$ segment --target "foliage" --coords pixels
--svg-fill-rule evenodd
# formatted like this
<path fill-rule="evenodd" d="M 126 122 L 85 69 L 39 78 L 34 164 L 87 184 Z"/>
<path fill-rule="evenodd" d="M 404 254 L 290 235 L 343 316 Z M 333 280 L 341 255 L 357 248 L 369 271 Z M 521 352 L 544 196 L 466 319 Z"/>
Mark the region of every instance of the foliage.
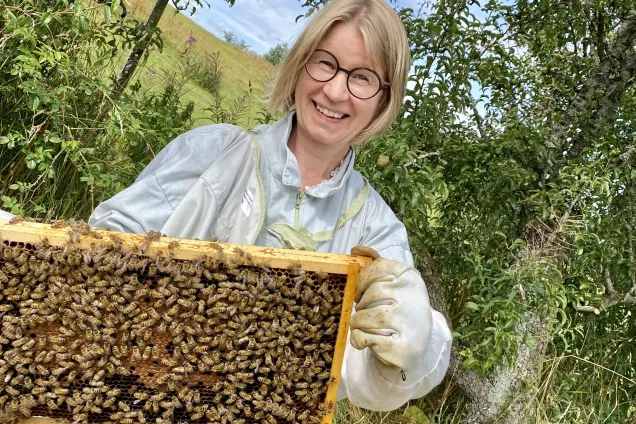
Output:
<path fill-rule="evenodd" d="M 266 60 L 274 65 L 277 65 L 282 62 L 285 57 L 288 53 L 289 47 L 287 43 L 280 43 L 270 49 L 264 56 Z"/>
<path fill-rule="evenodd" d="M 214 53 L 205 53 L 204 61 L 200 63 L 196 70 L 195 78 L 198 84 L 212 94 L 219 92 L 223 79 L 222 63 L 220 57 L 220 52 Z"/>
<path fill-rule="evenodd" d="M 209 6 L 209 2 L 202 0 L 171 0 L 171 3 L 177 12 L 179 11 L 190 10 L 191 15 L 194 15 L 198 7 Z M 232 6 L 233 6 L 236 0 L 224 0 Z"/>
<path fill-rule="evenodd" d="M 83 3 L 64 0 L 48 2 L 2 0 L 0 4 L 0 80 L 4 82 L 0 87 L 0 191 L 3 207 L 21 214 L 44 217 L 87 217 L 98 202 L 110 197 L 130 183 L 150 156 L 141 152 L 156 151 L 172 137 L 188 126 L 191 109 L 183 105 L 172 88 L 154 93 L 139 86 L 114 106 L 106 121 L 95 121 L 103 103 L 107 101 L 108 80 L 115 72 L 114 59 L 118 52 L 135 42 L 137 22 L 131 19 L 120 22 L 121 10 L 116 2 L 96 7 L 88 7 Z"/>
<path fill-rule="evenodd" d="M 231 31 L 229 30 L 225 30 L 223 36 L 223 38 L 226 43 L 235 44 L 237 39 L 236 35 Z"/>
<path fill-rule="evenodd" d="M 557 362 L 537 385 L 543 389 L 545 404 L 540 407 L 538 420 L 576 422 L 629 422 L 636 414 L 635 368 L 628 354 L 636 348 L 634 319 L 636 284 L 634 255 L 635 195 L 634 150 L 635 94 L 632 82 L 607 97 L 602 90 L 616 80 L 600 78 L 598 68 L 607 58 L 632 3 L 626 2 L 599 2 L 501 1 L 473 2 L 442 0 L 424 3 L 425 16 L 409 8 L 399 11 L 409 34 L 414 62 L 404 114 L 387 134 L 361 149 L 359 167 L 407 226 L 416 259 L 431 254 L 442 282 L 463 366 L 486 374 L 515 361 L 518 347 L 523 344 L 534 345 L 537 341 L 518 331 L 528 311 L 540 315 L 550 324 L 548 356 Z M 593 80 L 597 95 L 574 111 L 580 90 Z M 599 308 L 601 317 L 594 319 L 579 312 L 581 305 Z M 553 139 L 557 128 L 567 128 L 562 138 Z"/>
<path fill-rule="evenodd" d="M 251 108 L 251 90 L 244 95 L 231 100 L 229 107 L 225 107 L 223 104 L 223 98 L 217 93 L 213 96 L 213 100 L 205 110 L 205 111 L 209 112 L 208 119 L 217 124 L 224 123 L 239 125 L 242 120 Z"/>

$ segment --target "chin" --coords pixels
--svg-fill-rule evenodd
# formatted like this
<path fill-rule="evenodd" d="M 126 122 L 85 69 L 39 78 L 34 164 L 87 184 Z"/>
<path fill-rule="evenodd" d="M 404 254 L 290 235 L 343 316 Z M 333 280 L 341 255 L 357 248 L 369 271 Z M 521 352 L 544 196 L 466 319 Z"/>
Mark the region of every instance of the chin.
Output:
<path fill-rule="evenodd" d="M 314 134 L 316 135 L 312 138 L 321 144 L 330 145 L 336 145 L 343 144 L 345 138 L 341 137 L 336 137 L 335 138 L 333 134 L 326 135 L 322 134 Z"/>

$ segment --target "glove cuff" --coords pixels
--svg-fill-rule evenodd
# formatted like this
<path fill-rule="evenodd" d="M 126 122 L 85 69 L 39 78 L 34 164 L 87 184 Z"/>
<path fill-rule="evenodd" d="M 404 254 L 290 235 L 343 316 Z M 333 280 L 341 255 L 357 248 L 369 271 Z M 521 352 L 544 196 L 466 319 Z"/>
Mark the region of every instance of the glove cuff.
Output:
<path fill-rule="evenodd" d="M 426 375 L 426 369 L 418 364 L 410 369 L 401 369 L 385 362 L 373 353 L 371 349 L 367 349 L 368 360 L 369 364 L 376 369 L 381 376 L 388 382 L 397 386 L 407 388 L 415 385 L 421 381 Z M 422 358 L 422 365 L 424 365 L 424 358 Z"/>

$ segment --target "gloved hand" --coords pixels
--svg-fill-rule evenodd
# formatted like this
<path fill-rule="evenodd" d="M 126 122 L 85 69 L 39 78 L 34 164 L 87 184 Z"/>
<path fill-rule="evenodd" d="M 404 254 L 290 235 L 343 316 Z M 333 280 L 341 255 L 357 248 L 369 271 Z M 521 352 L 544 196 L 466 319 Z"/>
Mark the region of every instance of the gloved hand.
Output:
<path fill-rule="evenodd" d="M 356 306 L 351 322 L 351 344 L 357 349 L 361 350 L 368 347 L 375 357 L 380 372 L 384 378 L 399 385 L 408 386 L 417 383 L 429 370 L 425 359 L 431 335 L 432 315 L 426 286 L 420 275 L 414 268 L 406 266 L 396 261 L 380 258 L 375 252 L 376 260 L 362 269 L 358 279 L 355 298 Z M 362 249 L 355 247 L 351 254 L 363 254 L 367 256 L 374 256 L 366 246 Z"/>

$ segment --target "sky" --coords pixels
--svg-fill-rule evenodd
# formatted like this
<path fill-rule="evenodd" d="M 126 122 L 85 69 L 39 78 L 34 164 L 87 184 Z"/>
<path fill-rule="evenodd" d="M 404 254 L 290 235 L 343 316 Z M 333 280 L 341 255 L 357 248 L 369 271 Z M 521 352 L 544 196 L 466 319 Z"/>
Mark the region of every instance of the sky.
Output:
<path fill-rule="evenodd" d="M 210 8 L 199 8 L 191 18 L 196 22 L 210 32 L 223 40 L 223 33 L 227 30 L 232 31 L 239 39 L 243 39 L 253 50 L 260 54 L 267 53 L 270 48 L 280 43 L 288 43 L 298 36 L 304 27 L 306 20 L 302 19 L 296 24 L 295 18 L 307 11 L 301 7 L 302 2 L 298 0 L 237 0 L 232 8 L 223 0 L 208 0 Z M 392 6 L 417 8 L 418 0 L 397 0 Z"/>

